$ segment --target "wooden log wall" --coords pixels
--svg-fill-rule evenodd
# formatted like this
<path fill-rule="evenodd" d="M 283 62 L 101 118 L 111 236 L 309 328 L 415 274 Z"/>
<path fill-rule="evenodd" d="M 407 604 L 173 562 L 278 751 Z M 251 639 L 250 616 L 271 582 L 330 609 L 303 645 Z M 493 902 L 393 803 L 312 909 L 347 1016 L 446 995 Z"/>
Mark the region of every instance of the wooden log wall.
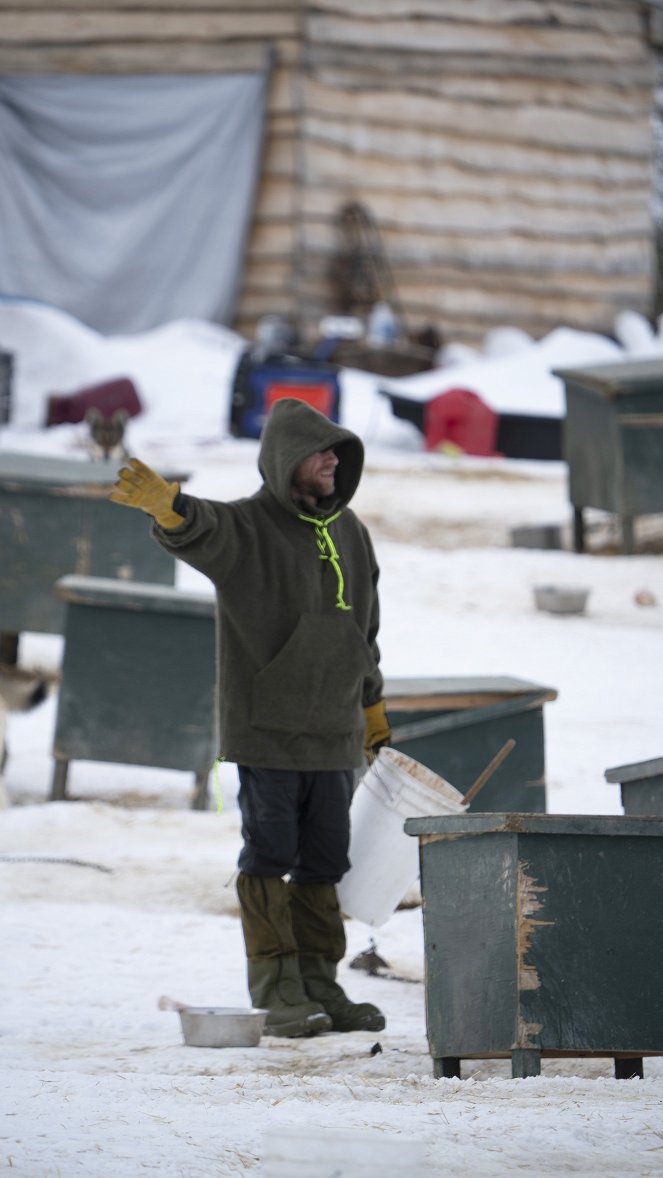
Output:
<path fill-rule="evenodd" d="M 610 332 L 617 309 L 628 307 L 649 313 L 653 289 L 650 154 L 653 71 L 644 6 L 618 0 L 547 2 L 540 0 L 327 0 L 318 0 L 306 18 L 303 207 L 302 300 L 312 317 L 319 311 L 326 256 L 334 248 L 334 215 L 345 199 L 363 201 L 378 221 L 401 299 L 413 328 L 432 322 L 446 337 L 476 343 L 493 326 L 511 322 L 538 337 L 560 324 Z"/>
<path fill-rule="evenodd" d="M 263 167 L 235 328 L 250 337 L 260 315 L 275 311 L 296 315 L 311 334 L 320 316 L 333 309 L 329 270 L 338 243 L 337 214 L 349 200 L 363 203 L 377 222 L 410 329 L 432 324 L 447 338 L 478 342 L 490 327 L 511 322 L 539 337 L 559 324 L 610 332 L 616 311 L 625 307 L 650 312 L 654 287 L 651 202 L 650 125 L 654 64 L 648 41 L 648 6 L 635 0 L 421 0 L 189 0 L 0 0 L 0 70 L 6 72 L 180 73 L 258 68 L 269 48 L 273 61 Z"/>

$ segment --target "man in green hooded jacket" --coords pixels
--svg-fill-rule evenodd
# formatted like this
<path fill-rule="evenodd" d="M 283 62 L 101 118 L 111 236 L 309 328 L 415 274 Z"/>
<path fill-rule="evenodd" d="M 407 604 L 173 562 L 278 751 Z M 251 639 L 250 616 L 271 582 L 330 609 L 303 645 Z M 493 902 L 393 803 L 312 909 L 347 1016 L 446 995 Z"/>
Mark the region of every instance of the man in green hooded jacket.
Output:
<path fill-rule="evenodd" d="M 135 458 L 120 473 L 111 500 L 146 512 L 154 519 L 153 534 L 165 549 L 211 578 L 217 594 L 217 649 L 220 756 L 237 763 L 243 841 L 237 886 L 247 956 L 249 989 L 254 1005 L 268 1009 L 265 1032 L 288 1037 L 308 1036 L 324 1031 L 381 1030 L 385 1017 L 372 1003 L 352 1003 L 336 981 L 336 966 L 345 954 L 346 939 L 335 886 L 348 869 L 349 817 L 355 768 L 390 740 L 379 670 L 377 564 L 368 532 L 348 505 L 360 481 L 364 452 L 359 438 L 298 399 L 277 400 L 263 429 L 258 466 L 264 483 L 253 496 L 224 504 L 184 494 Z"/>

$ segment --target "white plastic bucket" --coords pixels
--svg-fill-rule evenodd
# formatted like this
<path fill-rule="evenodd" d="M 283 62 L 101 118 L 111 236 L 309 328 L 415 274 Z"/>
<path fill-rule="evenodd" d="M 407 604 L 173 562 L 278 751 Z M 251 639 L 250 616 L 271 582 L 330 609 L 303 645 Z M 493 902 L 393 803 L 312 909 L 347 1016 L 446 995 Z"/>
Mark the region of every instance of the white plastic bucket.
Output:
<path fill-rule="evenodd" d="M 406 818 L 462 813 L 467 809 L 461 794 L 451 784 L 417 761 L 392 748 L 382 748 L 358 785 L 351 805 L 350 869 L 337 886 L 340 907 L 344 913 L 372 926 L 379 926 L 386 921 L 419 876 L 419 840 L 405 834 L 403 827 Z"/>

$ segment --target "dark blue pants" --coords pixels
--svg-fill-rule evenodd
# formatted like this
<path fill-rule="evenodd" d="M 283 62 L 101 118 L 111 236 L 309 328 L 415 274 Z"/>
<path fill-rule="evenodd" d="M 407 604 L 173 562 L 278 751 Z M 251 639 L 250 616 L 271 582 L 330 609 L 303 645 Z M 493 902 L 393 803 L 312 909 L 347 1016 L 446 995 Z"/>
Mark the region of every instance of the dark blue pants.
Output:
<path fill-rule="evenodd" d="M 354 776 L 352 771 L 292 771 L 238 766 L 240 784 L 238 802 L 242 818 L 243 847 L 238 858 L 238 868 L 248 875 L 281 876 L 288 874 L 294 882 L 336 884 L 349 868 L 350 806 L 353 792 Z"/>

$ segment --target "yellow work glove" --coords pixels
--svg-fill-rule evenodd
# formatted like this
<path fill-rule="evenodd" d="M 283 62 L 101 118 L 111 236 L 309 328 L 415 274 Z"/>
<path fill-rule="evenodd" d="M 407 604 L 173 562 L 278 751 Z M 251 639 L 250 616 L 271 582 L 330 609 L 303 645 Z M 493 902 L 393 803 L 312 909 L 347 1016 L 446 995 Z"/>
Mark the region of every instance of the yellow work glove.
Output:
<path fill-rule="evenodd" d="M 385 703 L 383 699 L 364 709 L 366 725 L 364 739 L 364 752 L 369 763 L 373 761 L 379 749 L 384 746 L 389 744 L 391 739 L 391 730 L 386 715 Z"/>
<path fill-rule="evenodd" d="M 175 529 L 185 521 L 183 516 L 173 510 L 172 504 L 180 489 L 178 482 L 169 483 L 149 467 L 136 458 L 129 458 L 129 465 L 119 471 L 118 479 L 109 496 L 110 500 L 116 503 L 141 510 L 153 517 L 159 526 L 168 529 Z"/>

